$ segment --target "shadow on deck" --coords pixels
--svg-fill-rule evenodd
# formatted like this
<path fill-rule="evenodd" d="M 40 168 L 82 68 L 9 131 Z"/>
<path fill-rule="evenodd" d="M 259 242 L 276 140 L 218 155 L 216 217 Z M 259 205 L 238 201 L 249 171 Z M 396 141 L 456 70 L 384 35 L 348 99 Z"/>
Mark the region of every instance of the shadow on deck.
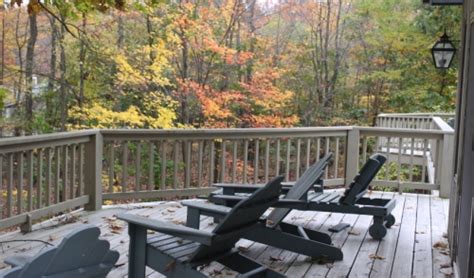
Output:
<path fill-rule="evenodd" d="M 341 222 L 349 223 L 351 227 L 341 232 L 331 234 L 334 245 L 341 247 L 344 254 L 344 260 L 336 262 L 311 261 L 308 257 L 246 240 L 242 240 L 237 243 L 238 248 L 247 255 L 290 277 L 444 277 L 453 274 L 449 264 L 446 235 L 449 201 L 432 195 L 400 194 L 381 192 L 372 192 L 371 197 L 396 198 L 397 205 L 393 213 L 397 221 L 382 241 L 373 240 L 368 233 L 371 217 L 354 215 L 322 212 L 305 212 L 293 210 L 284 221 L 303 225 L 310 228 L 329 233 L 328 228 Z M 64 236 L 79 226 L 86 223 L 100 226 L 103 238 L 111 242 L 111 248 L 117 250 L 121 255 L 116 267 L 107 277 L 123 277 L 127 275 L 127 267 L 128 237 L 126 223 L 115 219 L 115 214 L 127 211 L 131 213 L 184 225 L 186 209 L 177 202 L 145 203 L 122 206 L 110 206 L 95 212 L 86 212 L 82 211 L 66 215 L 35 225 L 33 232 L 23 235 L 17 231 L 0 236 L 1 249 L 0 258 L 2 262 L 6 257 L 21 253 L 34 255 L 49 244 L 58 244 Z M 212 264 L 203 269 L 209 276 L 220 277 L 229 277 L 236 274 L 218 264 Z M 201 229 L 212 230 L 215 225 L 210 217 L 201 217 Z M 148 277 L 161 277 L 161 275 L 147 268 Z"/>

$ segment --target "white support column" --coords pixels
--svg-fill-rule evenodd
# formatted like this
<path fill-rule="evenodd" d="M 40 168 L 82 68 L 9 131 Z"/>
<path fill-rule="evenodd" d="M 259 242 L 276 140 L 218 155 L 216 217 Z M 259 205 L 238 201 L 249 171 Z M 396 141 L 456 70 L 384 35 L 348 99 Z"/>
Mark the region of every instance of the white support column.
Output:
<path fill-rule="evenodd" d="M 345 171 L 345 186 L 347 187 L 351 182 L 355 176 L 358 172 L 359 162 L 359 150 L 360 132 L 357 127 L 353 127 L 352 129 L 347 132 L 346 152 Z"/>

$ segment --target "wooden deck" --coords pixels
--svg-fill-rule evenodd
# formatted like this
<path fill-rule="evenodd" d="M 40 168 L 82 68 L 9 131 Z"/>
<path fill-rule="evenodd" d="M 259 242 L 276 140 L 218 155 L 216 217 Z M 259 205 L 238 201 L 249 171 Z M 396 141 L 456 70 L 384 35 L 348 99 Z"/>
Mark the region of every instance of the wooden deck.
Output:
<path fill-rule="evenodd" d="M 397 199 L 397 205 L 394 211 L 397 222 L 388 232 L 386 237 L 381 241 L 375 241 L 367 233 L 372 218 L 368 216 L 347 215 L 334 213 L 293 211 L 287 216 L 286 221 L 299 224 L 319 231 L 328 232 L 328 228 L 340 222 L 351 223 L 351 228 L 332 235 L 334 245 L 341 247 L 344 254 L 344 260 L 336 262 L 321 262 L 311 261 L 308 257 L 246 240 L 239 241 L 237 245 L 247 255 L 290 277 L 442 277 L 451 276 L 452 271 L 449 264 L 446 235 L 447 222 L 448 200 L 426 195 L 373 192 L 371 196 Z M 23 235 L 17 232 L 0 235 L 0 261 L 9 256 L 20 254 L 35 254 L 50 244 L 57 244 L 61 238 L 80 225 L 87 223 L 99 226 L 102 231 L 102 237 L 110 241 L 111 247 L 122 253 L 117 266 L 108 277 L 123 277 L 127 275 L 127 263 L 128 241 L 127 228 L 124 222 L 116 220 L 115 215 L 127 211 L 133 213 L 180 224 L 184 224 L 186 209 L 177 202 L 168 202 L 108 207 L 98 212 L 78 212 L 66 215 L 35 225 L 33 232 Z M 212 264 L 204 269 L 210 277 L 231 277 L 235 273 L 217 264 Z M 201 228 L 209 230 L 214 228 L 211 218 L 202 217 Z M 162 276 L 148 269 L 149 278 Z"/>

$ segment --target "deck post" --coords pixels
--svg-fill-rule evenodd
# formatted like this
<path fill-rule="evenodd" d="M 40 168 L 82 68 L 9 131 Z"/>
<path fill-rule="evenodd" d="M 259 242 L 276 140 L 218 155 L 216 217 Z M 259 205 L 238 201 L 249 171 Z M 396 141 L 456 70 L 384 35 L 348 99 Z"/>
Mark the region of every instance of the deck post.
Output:
<path fill-rule="evenodd" d="M 438 169 L 436 169 L 440 171 L 439 179 L 440 187 L 439 196 L 445 198 L 450 198 L 450 192 L 453 176 L 453 170 L 454 164 L 453 166 L 454 156 L 454 134 L 444 134 L 443 137 L 442 148 L 442 152 L 440 157 L 440 161 L 438 161 Z"/>
<path fill-rule="evenodd" d="M 352 127 L 352 129 L 348 130 L 347 134 L 346 149 L 345 174 L 345 186 L 348 187 L 355 176 L 358 172 L 359 162 L 359 150 L 360 132 L 357 127 Z M 339 154 L 334 154 L 337 155 Z"/>
<path fill-rule="evenodd" d="M 93 135 L 91 136 L 91 140 L 85 144 L 84 157 L 85 164 L 84 167 L 84 194 L 89 196 L 89 203 L 85 205 L 85 210 L 97 210 L 101 209 L 102 205 L 102 183 L 101 179 L 102 171 L 103 145 L 103 138 L 101 133 L 98 131 Z"/>

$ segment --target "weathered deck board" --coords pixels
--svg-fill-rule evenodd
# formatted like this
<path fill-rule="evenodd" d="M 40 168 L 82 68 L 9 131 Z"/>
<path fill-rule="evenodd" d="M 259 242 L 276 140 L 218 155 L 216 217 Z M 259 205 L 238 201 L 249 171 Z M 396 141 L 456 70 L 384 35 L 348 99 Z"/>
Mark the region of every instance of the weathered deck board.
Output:
<path fill-rule="evenodd" d="M 449 262 L 446 249 L 442 248 L 446 240 L 443 236 L 446 232 L 448 202 L 435 196 L 374 192 L 370 197 L 397 198 L 397 206 L 393 213 L 396 218 L 396 223 L 388 232 L 386 237 L 381 241 L 373 240 L 367 232 L 372 221 L 371 217 L 322 212 L 310 212 L 292 211 L 284 221 L 328 233 L 328 228 L 341 222 L 352 224 L 350 228 L 338 233 L 331 234 L 334 244 L 344 251 L 344 260 L 337 262 L 316 262 L 305 256 L 246 240 L 239 241 L 237 245 L 247 255 L 290 277 L 432 277 L 442 277 L 451 270 L 443 265 Z M 22 240 L 37 239 L 57 245 L 63 236 L 84 223 L 98 225 L 101 229 L 103 238 L 109 240 L 112 248 L 120 252 L 119 266 L 110 273 L 108 277 L 127 277 L 127 269 L 128 236 L 125 223 L 114 219 L 114 215 L 127 211 L 132 213 L 179 224 L 185 223 L 186 208 L 175 202 L 158 204 L 145 204 L 138 206 L 108 208 L 94 213 L 80 212 L 75 214 L 74 222 L 57 225 L 57 221 L 48 221 L 34 226 L 35 232 L 23 235 L 17 232 L 0 235 L 0 257 L 2 261 L 7 257 L 21 253 L 34 254 L 46 246 L 42 242 L 21 242 L 1 243 L 10 240 Z M 207 275 L 215 277 L 233 277 L 236 273 L 217 263 L 213 263 L 203 269 Z M 201 217 L 201 229 L 212 230 L 215 226 L 211 217 Z M 164 277 L 147 268 L 147 277 Z M 432 248 L 436 243 L 439 248 Z"/>

